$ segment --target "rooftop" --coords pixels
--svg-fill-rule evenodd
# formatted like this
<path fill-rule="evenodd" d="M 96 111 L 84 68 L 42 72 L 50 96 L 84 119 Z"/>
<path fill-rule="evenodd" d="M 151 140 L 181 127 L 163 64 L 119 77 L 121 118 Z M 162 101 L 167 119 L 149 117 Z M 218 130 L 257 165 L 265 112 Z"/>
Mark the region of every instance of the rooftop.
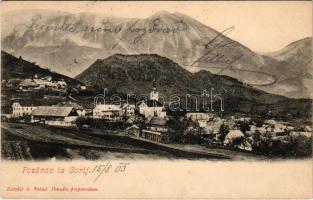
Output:
<path fill-rule="evenodd" d="M 161 134 L 163 133 L 154 131 L 146 130 L 142 130 L 142 132 L 150 133 L 152 134 L 159 135 L 163 135 Z"/>
<path fill-rule="evenodd" d="M 57 106 L 64 107 L 72 107 L 77 110 L 81 110 L 84 108 L 82 106 L 74 102 L 60 102 L 62 103 L 58 103 Z"/>
<path fill-rule="evenodd" d="M 69 116 L 73 111 L 74 108 L 72 107 L 67 107 L 49 106 L 41 106 L 32 111 L 32 115 L 37 116 L 47 116 L 64 117 Z M 77 115 L 77 113 L 72 113 L 75 115 Z"/>
<path fill-rule="evenodd" d="M 152 125 L 156 125 L 165 126 L 167 121 L 163 118 L 155 117 L 154 117 L 150 120 L 150 124 Z"/>
<path fill-rule="evenodd" d="M 109 104 L 99 104 L 93 109 L 97 109 L 105 111 L 107 110 L 110 111 L 120 111 L 121 109 L 119 105 Z"/>

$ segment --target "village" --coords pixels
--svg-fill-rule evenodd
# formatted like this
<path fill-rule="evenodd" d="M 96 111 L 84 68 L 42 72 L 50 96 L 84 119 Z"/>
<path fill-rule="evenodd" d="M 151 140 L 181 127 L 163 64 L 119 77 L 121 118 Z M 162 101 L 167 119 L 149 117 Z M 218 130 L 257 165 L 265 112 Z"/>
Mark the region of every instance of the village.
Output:
<path fill-rule="evenodd" d="M 273 119 L 262 119 L 240 114 L 222 117 L 210 112 L 185 112 L 177 116 L 169 114 L 167 109 L 163 104 L 159 102 L 159 94 L 155 82 L 148 100 L 139 104 L 124 103 L 117 105 L 95 100 L 94 108 L 85 108 L 77 102 L 73 101 L 67 101 L 48 106 L 38 106 L 30 104 L 23 104 L 17 101 L 12 104 L 12 113 L 9 115 L 5 115 L 5 120 L 11 122 L 67 128 L 85 131 L 96 129 L 103 130 L 103 133 L 120 134 L 134 138 L 151 142 L 157 144 L 186 144 L 205 145 L 209 147 L 221 148 L 265 154 L 277 153 L 278 154 L 285 153 L 285 150 L 294 151 L 291 146 L 295 147 L 301 145 L 301 150 L 300 154 L 308 154 L 307 149 L 303 145 L 310 145 L 310 140 L 312 137 L 312 130 L 309 126 L 293 127 L 290 123 Z M 35 78 L 31 80 L 25 79 L 19 85 L 19 90 L 25 90 L 48 87 L 54 87 L 60 89 L 66 88 L 67 84 L 63 81 L 52 82 L 50 77 Z"/>

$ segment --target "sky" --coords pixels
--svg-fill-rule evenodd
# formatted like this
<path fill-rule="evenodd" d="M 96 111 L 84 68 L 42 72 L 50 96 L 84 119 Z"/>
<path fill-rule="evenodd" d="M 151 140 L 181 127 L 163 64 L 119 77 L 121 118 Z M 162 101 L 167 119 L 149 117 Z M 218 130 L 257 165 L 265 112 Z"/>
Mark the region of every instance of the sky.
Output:
<path fill-rule="evenodd" d="M 123 17 L 145 18 L 156 12 L 164 10 L 171 12 L 179 12 L 185 14 L 218 31 L 222 31 L 231 26 L 235 26 L 235 30 L 227 36 L 237 41 L 251 49 L 258 52 L 270 52 L 279 50 L 292 42 L 303 38 L 312 36 L 312 1 L 241 1 L 237 2 L 227 1 L 200 1 L 186 2 L 188 1 L 178 2 L 173 1 L 167 2 L 163 1 L 147 2 L 140 1 L 132 2 L 125 1 L 123 2 L 116 1 L 112 2 L 78 2 L 80 1 L 52 2 L 29 1 L 25 2 L 20 1 L 16 2 L 2 2 L 2 13 L 22 9 L 47 9 L 51 10 L 56 9 L 63 11 L 75 13 L 83 12 L 100 13 Z"/>

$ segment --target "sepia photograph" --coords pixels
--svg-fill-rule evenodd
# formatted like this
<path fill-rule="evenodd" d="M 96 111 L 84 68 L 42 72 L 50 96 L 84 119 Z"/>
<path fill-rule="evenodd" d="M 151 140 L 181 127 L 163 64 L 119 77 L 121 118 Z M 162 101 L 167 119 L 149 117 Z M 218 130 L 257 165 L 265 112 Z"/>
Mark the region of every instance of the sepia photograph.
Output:
<path fill-rule="evenodd" d="M 265 168 L 268 174 L 271 166 L 280 165 L 274 169 L 281 172 L 290 167 L 296 167 L 286 176 L 273 171 L 273 181 L 283 184 L 278 175 L 285 177 L 287 186 L 281 185 L 271 188 L 259 187 L 259 197 L 312 197 L 312 113 L 313 91 L 312 40 L 312 1 L 306 1 L 226 1 L 165 2 L 159 1 L 55 1 L 3 1 L 1 5 L 1 157 L 5 177 L 10 183 L 2 188 L 2 193 L 10 197 L 60 197 L 75 198 L 67 193 L 79 192 L 80 197 L 121 198 L 241 198 L 254 197 L 241 192 L 242 196 L 235 196 L 225 190 L 205 193 L 199 185 L 196 189 L 180 189 L 179 184 L 184 185 L 183 176 L 176 180 L 172 191 L 140 190 L 138 183 L 133 183 L 140 167 L 154 165 L 143 184 L 152 185 L 171 182 L 161 175 L 159 180 L 157 168 L 163 166 L 169 177 L 185 173 L 185 167 L 194 181 L 200 176 L 190 171 L 204 169 L 202 176 L 209 175 L 220 181 L 215 184 L 222 185 L 224 174 L 213 173 L 220 165 L 233 166 L 240 170 L 239 174 L 252 173 L 249 167 L 270 163 Z M 100 183 L 107 176 L 107 180 L 120 179 L 133 186 L 122 195 L 118 193 L 107 193 Z M 54 185 L 63 173 L 61 184 L 78 183 L 81 176 L 93 176 L 84 187 L 75 187 Z M 46 180 L 47 184 L 34 186 L 30 180 L 52 176 Z M 286 189 L 292 185 L 291 181 L 297 181 L 297 187 L 302 187 L 303 191 L 295 189 L 293 193 Z M 303 181 L 290 177 L 296 171 L 300 171 L 297 177 L 306 177 Z M 120 177 L 122 173 L 133 178 L 125 180 Z M 242 184 L 246 179 L 235 178 L 230 182 L 236 180 Z M 17 178 L 25 176 L 25 186 Z M 300 164 L 304 165 L 303 171 L 296 168 Z M 209 179 L 200 183 L 211 185 Z M 228 171 L 225 175 L 226 182 L 228 174 L 234 172 Z M 55 193 L 61 196 L 46 196 Z M 242 163 L 245 167 L 241 168 L 237 163 Z M 257 177 L 262 178 L 263 170 Z M 78 176 L 71 180 L 73 174 Z"/>

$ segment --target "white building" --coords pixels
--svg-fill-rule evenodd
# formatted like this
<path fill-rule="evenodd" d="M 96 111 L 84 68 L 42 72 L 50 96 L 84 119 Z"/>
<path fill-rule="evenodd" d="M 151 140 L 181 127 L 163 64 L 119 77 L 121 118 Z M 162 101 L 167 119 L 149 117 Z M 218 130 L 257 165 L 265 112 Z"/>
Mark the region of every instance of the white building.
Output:
<path fill-rule="evenodd" d="M 21 106 L 21 104 L 17 102 L 14 102 L 12 105 L 12 117 L 14 118 L 21 117 L 27 115 L 31 115 L 32 111 L 38 107 L 34 106 Z"/>
<path fill-rule="evenodd" d="M 100 105 L 96 105 L 96 106 L 93 110 L 93 118 L 104 119 L 106 119 L 112 121 L 119 121 L 122 119 L 123 113 L 123 112 L 120 106 L 119 105 L 105 104 L 98 104 Z"/>
<path fill-rule="evenodd" d="M 154 82 L 153 86 L 153 90 L 151 91 L 149 100 L 146 102 L 142 102 L 138 107 L 140 115 L 141 114 L 145 116 L 145 118 L 150 119 L 153 117 L 165 118 L 166 114 L 166 111 L 163 105 L 158 101 L 159 99 L 159 95 Z"/>
<path fill-rule="evenodd" d="M 32 89 L 39 86 L 39 85 L 35 83 L 32 79 L 24 79 L 24 80 L 20 82 L 19 87 L 20 90 L 24 90 L 23 89 L 27 90 Z"/>
<path fill-rule="evenodd" d="M 186 113 L 186 118 L 192 120 L 194 122 L 198 122 L 200 127 L 202 127 L 202 128 L 207 126 L 207 122 L 209 121 L 209 115 L 208 113 L 194 112 L 188 112 L 190 113 Z"/>
<path fill-rule="evenodd" d="M 160 118 L 165 118 L 166 114 L 165 108 L 164 107 L 161 103 L 154 101 L 149 100 L 147 103 L 142 103 L 138 106 L 139 110 L 139 113 L 145 116 L 145 118 L 150 119 L 155 116 L 159 117 Z"/>

